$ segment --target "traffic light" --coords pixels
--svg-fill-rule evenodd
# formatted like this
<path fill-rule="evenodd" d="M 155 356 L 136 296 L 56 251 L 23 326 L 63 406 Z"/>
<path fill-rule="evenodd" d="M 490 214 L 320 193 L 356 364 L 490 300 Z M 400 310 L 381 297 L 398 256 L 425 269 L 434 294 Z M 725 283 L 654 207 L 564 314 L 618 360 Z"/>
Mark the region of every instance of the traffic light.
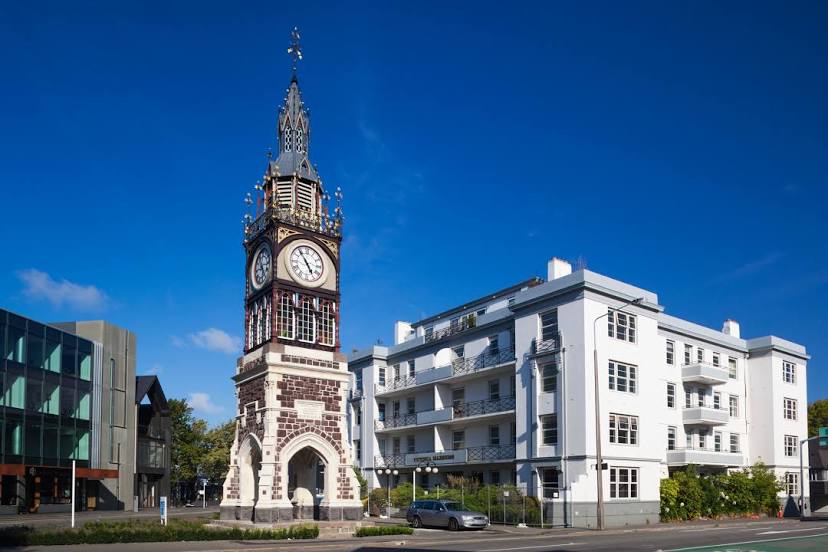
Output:
<path fill-rule="evenodd" d="M 818 434 L 819 436 L 819 447 L 824 448 L 828 448 L 828 427 L 821 427 Z"/>

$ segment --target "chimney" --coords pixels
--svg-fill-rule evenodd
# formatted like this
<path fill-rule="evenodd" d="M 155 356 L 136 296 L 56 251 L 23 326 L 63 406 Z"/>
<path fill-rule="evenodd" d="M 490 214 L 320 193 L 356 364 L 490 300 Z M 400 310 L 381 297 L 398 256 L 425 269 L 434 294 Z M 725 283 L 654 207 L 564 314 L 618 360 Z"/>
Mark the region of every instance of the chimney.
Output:
<path fill-rule="evenodd" d="M 572 267 L 570 262 L 554 257 L 548 262 L 548 276 L 547 280 L 550 281 L 563 277 L 572 273 Z"/>
<path fill-rule="evenodd" d="M 738 338 L 740 337 L 740 326 L 738 322 L 731 319 L 726 319 L 723 325 L 722 333 Z"/>

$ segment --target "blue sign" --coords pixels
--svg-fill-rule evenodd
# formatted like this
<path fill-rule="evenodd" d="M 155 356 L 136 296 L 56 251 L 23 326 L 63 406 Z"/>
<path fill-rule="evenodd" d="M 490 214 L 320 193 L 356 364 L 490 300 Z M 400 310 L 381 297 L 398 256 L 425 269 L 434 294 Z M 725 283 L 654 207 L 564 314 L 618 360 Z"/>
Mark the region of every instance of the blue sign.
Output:
<path fill-rule="evenodd" d="M 166 525 L 167 523 L 167 496 L 161 496 L 160 499 L 159 504 L 160 516 L 163 524 Z"/>

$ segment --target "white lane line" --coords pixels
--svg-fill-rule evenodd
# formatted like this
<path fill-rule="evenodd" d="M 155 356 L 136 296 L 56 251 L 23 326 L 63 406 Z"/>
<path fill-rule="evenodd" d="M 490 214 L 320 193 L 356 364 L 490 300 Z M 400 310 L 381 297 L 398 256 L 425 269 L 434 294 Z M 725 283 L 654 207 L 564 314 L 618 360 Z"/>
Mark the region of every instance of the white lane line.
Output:
<path fill-rule="evenodd" d="M 823 530 L 826 528 L 823 526 L 817 526 L 815 527 L 799 529 L 781 530 L 776 530 L 768 531 L 757 533 L 757 535 L 782 534 L 787 533 Z"/>
<path fill-rule="evenodd" d="M 582 546 L 588 543 L 580 543 L 571 542 L 567 543 L 549 544 L 531 546 L 515 547 L 495 549 L 490 549 L 485 552 L 504 552 L 520 550 L 528 550 L 542 548 L 550 548 L 564 546 Z"/>
<path fill-rule="evenodd" d="M 785 537 L 779 538 L 747 541 L 728 543 L 722 543 L 700 546 L 674 549 L 670 549 L 663 552 L 678 552 L 714 548 L 751 544 L 774 542 L 791 540 L 812 539 L 817 537 L 828 536 L 828 533 L 819 533 L 821 534 L 799 536 Z"/>

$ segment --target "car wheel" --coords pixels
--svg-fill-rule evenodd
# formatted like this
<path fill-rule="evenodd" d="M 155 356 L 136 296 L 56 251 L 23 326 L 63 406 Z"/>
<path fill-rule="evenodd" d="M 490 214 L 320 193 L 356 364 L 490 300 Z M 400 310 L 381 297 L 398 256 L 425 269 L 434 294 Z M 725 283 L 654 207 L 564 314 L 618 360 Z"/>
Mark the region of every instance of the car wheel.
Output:
<path fill-rule="evenodd" d="M 421 518 L 419 516 L 415 516 L 412 522 L 412 526 L 415 528 L 421 528 L 422 526 Z"/>
<path fill-rule="evenodd" d="M 450 518 L 448 526 L 449 530 L 454 531 L 458 531 L 459 527 L 457 520 L 454 518 Z"/>

